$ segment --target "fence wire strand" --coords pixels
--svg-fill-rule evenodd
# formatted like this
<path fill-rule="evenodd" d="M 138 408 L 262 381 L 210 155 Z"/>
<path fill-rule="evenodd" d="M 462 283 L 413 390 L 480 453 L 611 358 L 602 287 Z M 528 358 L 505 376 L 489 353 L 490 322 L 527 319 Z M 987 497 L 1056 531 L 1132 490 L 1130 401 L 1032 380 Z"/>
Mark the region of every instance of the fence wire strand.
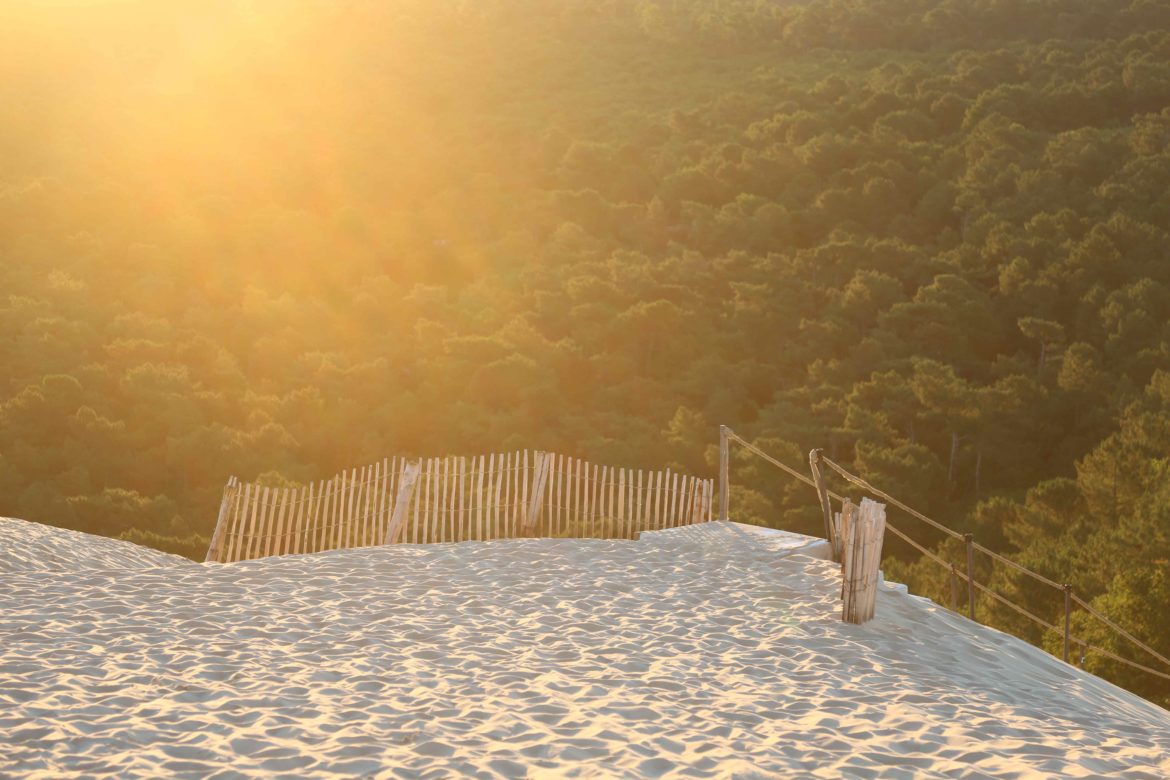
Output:
<path fill-rule="evenodd" d="M 927 558 L 949 569 L 981 592 L 1049 631 L 1063 634 L 1063 629 L 1047 621 L 963 573 L 959 572 L 956 567 L 914 540 L 887 521 L 886 528 Z M 910 507 L 822 455 L 819 460 L 848 482 L 888 502 L 953 539 L 966 541 L 966 537 Z M 1170 659 L 1158 652 L 1097 610 L 1074 593 L 1070 593 L 1072 600 L 1089 614 L 1164 664 L 1170 667 Z M 1169 681 L 1170 674 L 1154 669 L 1082 640 L 1070 634 L 1069 641 L 1077 644 L 1085 652 L 1094 652 L 1112 660 Z M 976 542 L 972 542 L 973 548 L 995 560 L 1050 587 L 1063 592 L 1064 586 Z M 734 440 L 747 449 L 807 485 L 816 488 L 816 483 L 808 477 L 774 458 L 728 429 L 728 440 Z M 845 499 L 836 493 L 826 490 L 831 499 L 841 502 Z"/>

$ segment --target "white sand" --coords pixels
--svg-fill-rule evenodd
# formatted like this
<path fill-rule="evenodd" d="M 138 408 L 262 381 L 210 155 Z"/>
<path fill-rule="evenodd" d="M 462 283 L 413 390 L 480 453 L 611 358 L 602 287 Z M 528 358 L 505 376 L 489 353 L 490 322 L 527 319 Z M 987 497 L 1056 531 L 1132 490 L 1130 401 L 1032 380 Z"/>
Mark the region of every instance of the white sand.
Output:
<path fill-rule="evenodd" d="M 143 568 L 194 564 L 186 558 L 110 538 L 8 518 L 0 517 L 0 574 L 23 571 L 75 571 L 81 569 L 107 569 Z"/>
<path fill-rule="evenodd" d="M 839 622 L 839 576 L 832 564 L 794 549 L 808 540 L 783 534 L 763 535 L 727 523 L 648 535 L 640 542 L 532 540 L 366 549 L 231 564 L 68 574 L 28 572 L 0 574 L 0 774 L 235 777 L 282 773 L 291 776 L 592 776 L 767 777 L 779 776 L 1158 777 L 1170 775 L 1170 714 L 1001 633 L 968 622 L 927 601 L 889 589 L 879 594 L 876 619 L 863 627 Z"/>

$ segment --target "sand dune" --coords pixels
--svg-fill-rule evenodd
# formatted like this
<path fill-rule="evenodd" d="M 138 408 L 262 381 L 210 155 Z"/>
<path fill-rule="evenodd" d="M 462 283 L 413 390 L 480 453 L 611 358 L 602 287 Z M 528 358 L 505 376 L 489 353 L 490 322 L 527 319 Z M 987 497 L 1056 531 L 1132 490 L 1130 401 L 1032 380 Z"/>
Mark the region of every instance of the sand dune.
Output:
<path fill-rule="evenodd" d="M 24 521 L 17 519 L 0 517 L 0 573 L 27 571 L 75 571 L 81 569 L 108 569 L 143 568 L 192 564 L 188 559 L 119 540 Z"/>
<path fill-rule="evenodd" d="M 229 777 L 275 774 L 400 777 L 507 776 L 769 777 L 773 776 L 1158 777 L 1170 775 L 1170 714 L 997 631 L 974 625 L 924 600 L 888 588 L 879 594 L 876 620 L 861 627 L 839 622 L 838 573 L 805 538 L 717 523 L 646 535 L 639 541 L 522 540 L 354 550 L 223 565 L 184 565 L 119 572 L 116 582 L 101 572 L 0 574 L 0 774 Z"/>

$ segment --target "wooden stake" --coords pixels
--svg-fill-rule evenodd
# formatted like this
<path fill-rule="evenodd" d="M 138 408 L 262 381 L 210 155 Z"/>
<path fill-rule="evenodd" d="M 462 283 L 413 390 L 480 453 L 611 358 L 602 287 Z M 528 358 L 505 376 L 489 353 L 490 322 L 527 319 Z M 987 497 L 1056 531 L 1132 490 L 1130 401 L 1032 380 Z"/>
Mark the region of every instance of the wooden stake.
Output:
<path fill-rule="evenodd" d="M 968 598 L 969 616 L 972 621 L 976 620 L 975 605 L 974 564 L 974 551 L 973 534 L 969 533 L 964 535 L 966 550 L 967 575 L 968 591 Z"/>
<path fill-rule="evenodd" d="M 235 538 L 229 540 L 231 544 L 228 557 L 225 562 L 234 562 L 239 560 L 242 553 L 243 540 L 246 532 L 247 517 L 249 513 L 251 494 L 251 484 L 244 484 L 242 494 L 237 485 L 236 507 L 234 511 L 235 519 Z"/>
<path fill-rule="evenodd" d="M 729 435 L 730 430 L 727 426 L 721 425 L 720 430 L 720 513 L 719 520 L 728 521 L 729 495 Z"/>
<path fill-rule="evenodd" d="M 842 561 L 840 545 L 833 535 L 831 505 L 822 469 L 822 450 L 816 449 L 810 451 L 809 458 L 810 468 L 822 508 L 825 527 L 825 539 L 829 541 L 834 561 Z"/>
<path fill-rule="evenodd" d="M 465 484 L 467 477 L 467 459 L 461 455 L 458 460 L 458 514 L 459 518 L 458 541 L 466 541 L 471 539 L 469 517 L 465 510 L 466 509 L 465 494 Z"/>
<path fill-rule="evenodd" d="M 485 457 L 480 454 L 477 472 L 476 487 L 476 539 L 481 541 L 485 540 L 483 496 L 483 490 L 485 474 Z"/>
<path fill-rule="evenodd" d="M 383 544 L 394 544 L 398 542 L 402 532 L 403 526 L 419 475 L 422 463 L 421 459 L 414 463 L 405 463 L 399 485 L 393 511 L 387 529 Z"/>

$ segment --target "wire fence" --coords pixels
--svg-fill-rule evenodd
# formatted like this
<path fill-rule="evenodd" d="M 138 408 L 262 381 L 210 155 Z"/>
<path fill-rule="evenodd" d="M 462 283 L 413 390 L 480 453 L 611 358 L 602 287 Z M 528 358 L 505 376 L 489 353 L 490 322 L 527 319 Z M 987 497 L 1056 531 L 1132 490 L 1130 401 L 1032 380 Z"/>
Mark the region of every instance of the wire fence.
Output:
<path fill-rule="evenodd" d="M 721 434 L 720 519 L 727 519 L 727 502 L 729 490 L 729 444 L 733 442 L 818 492 L 826 518 L 826 536 L 836 549 L 831 519 L 831 501 L 844 502 L 846 497 L 827 489 L 823 475 L 826 468 L 851 485 L 884 501 L 952 539 L 963 542 L 966 554 L 965 571 L 948 561 L 887 521 L 885 528 L 926 558 L 948 570 L 953 581 L 966 580 L 968 594 L 968 616 L 976 621 L 976 591 L 981 593 L 1044 629 L 1063 637 L 1063 661 L 1070 662 L 1071 646 L 1079 648 L 1081 666 L 1087 653 L 1096 653 L 1115 662 L 1165 680 L 1170 680 L 1170 660 L 1077 595 L 1073 584 L 1061 584 L 976 542 L 971 534 L 960 533 L 912 508 L 826 457 L 818 449 L 810 453 L 810 476 L 783 463 L 723 425 Z M 1058 626 L 975 579 L 975 553 L 981 554 L 1062 594 L 1064 602 L 1063 626 Z M 1071 617 L 1074 606 L 1168 668 L 1163 671 L 1132 660 L 1071 634 Z"/>

